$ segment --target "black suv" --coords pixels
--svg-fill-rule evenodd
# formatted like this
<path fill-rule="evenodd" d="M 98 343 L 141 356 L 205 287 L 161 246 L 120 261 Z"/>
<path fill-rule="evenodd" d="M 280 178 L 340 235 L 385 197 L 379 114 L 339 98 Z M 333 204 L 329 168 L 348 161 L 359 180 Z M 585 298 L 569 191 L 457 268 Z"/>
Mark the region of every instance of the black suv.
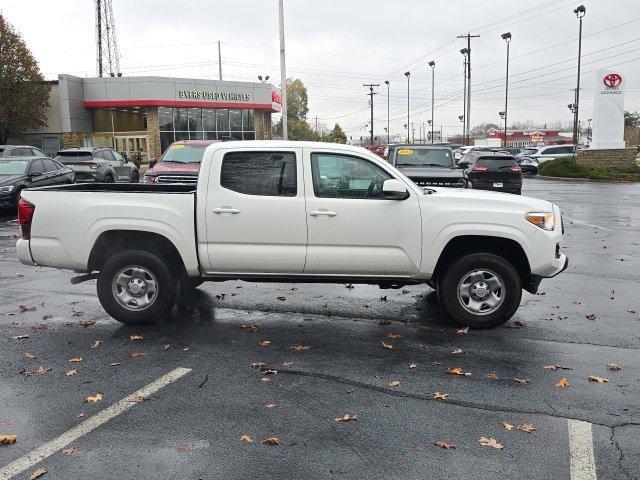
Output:
<path fill-rule="evenodd" d="M 388 161 L 419 186 L 424 187 L 436 186 L 462 188 L 467 186 L 464 172 L 456 166 L 452 149 L 448 146 L 441 145 L 408 144 L 404 145 L 396 145 L 390 148 Z"/>
<path fill-rule="evenodd" d="M 468 181 L 473 189 L 490 190 L 517 194 L 521 194 L 522 182 L 522 172 L 520 167 L 513 156 L 506 153 L 485 151 L 474 151 L 472 150 L 461 158 L 458 163 L 459 167 L 464 168 Z"/>

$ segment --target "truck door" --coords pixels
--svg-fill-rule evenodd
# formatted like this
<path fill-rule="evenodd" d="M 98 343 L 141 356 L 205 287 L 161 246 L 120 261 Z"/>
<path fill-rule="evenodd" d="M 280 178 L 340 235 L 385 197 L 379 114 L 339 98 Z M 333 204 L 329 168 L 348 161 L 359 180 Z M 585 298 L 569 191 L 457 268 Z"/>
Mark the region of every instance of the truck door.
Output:
<path fill-rule="evenodd" d="M 206 203 L 203 216 L 199 215 L 205 224 L 205 232 L 199 232 L 205 239 L 208 258 L 208 273 L 242 273 L 299 274 L 303 272 L 306 252 L 307 228 L 302 162 L 302 150 L 298 148 L 253 148 L 231 149 L 216 150 L 209 170 Z"/>
<path fill-rule="evenodd" d="M 410 196 L 404 200 L 388 200 L 382 196 L 382 185 L 385 180 L 394 178 L 389 172 L 369 159 L 351 153 L 327 152 L 305 149 L 305 180 L 307 195 L 308 242 L 306 263 L 304 272 L 308 274 L 339 274 L 361 276 L 410 276 L 417 273 L 421 264 L 422 240 L 421 217 L 417 194 L 409 188 Z"/>

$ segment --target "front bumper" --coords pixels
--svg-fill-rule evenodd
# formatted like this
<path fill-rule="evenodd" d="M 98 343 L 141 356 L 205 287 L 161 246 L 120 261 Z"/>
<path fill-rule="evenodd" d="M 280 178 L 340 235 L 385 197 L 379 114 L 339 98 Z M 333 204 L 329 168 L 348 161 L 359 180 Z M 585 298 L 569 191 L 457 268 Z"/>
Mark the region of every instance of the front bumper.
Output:
<path fill-rule="evenodd" d="M 527 291 L 533 294 L 537 293 L 539 285 L 544 278 L 551 278 L 556 276 L 561 273 L 568 268 L 569 264 L 569 258 L 563 255 L 564 259 L 564 266 L 558 271 L 550 276 L 546 277 L 540 275 L 530 274 L 527 284 L 522 287 Z"/>

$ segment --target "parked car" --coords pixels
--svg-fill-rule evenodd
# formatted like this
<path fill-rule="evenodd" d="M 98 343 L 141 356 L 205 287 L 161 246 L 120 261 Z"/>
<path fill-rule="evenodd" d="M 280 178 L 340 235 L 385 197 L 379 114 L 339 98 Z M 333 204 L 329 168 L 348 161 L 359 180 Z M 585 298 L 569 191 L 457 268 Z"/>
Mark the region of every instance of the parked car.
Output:
<path fill-rule="evenodd" d="M 66 148 L 58 152 L 54 159 L 72 169 L 76 173 L 76 182 L 87 183 L 139 183 L 139 173 L 138 169 L 134 163 L 128 160 L 119 152 L 109 148 L 89 147 L 81 148 Z"/>
<path fill-rule="evenodd" d="M 22 189 L 27 188 L 74 183 L 74 171 L 47 157 L 43 158 L 34 158 L 18 157 L 12 158 L 0 157 L 0 209 L 12 209 L 16 208 Z"/>
<path fill-rule="evenodd" d="M 150 167 L 145 173 L 143 180 L 144 183 L 184 183 L 193 184 L 197 183 L 199 170 L 205 150 L 210 144 L 217 142 L 213 140 L 185 140 L 172 143 L 158 160 L 151 160 Z"/>
<path fill-rule="evenodd" d="M 203 281 L 241 280 L 275 282 L 365 283 L 390 288 L 427 283 L 435 287 L 444 310 L 459 323 L 476 328 L 490 328 L 508 321 L 520 304 L 522 289 L 535 293 L 543 277 L 553 277 L 567 268 L 567 257 L 559 251 L 563 235 L 560 208 L 544 200 L 463 189 L 433 188 L 424 191 L 393 166 L 363 148 L 339 144 L 280 141 L 241 141 L 213 144 L 206 149 L 197 185 L 119 185 L 81 184 L 23 191 L 18 214 L 23 237 L 17 241 L 17 254 L 22 263 L 74 270 L 83 273 L 73 283 L 97 278 L 98 297 L 105 310 L 118 321 L 129 324 L 153 323 L 171 310 L 180 291 Z"/>
<path fill-rule="evenodd" d="M 442 186 L 446 187 L 465 188 L 467 184 L 464 173 L 461 169 L 456 166 L 451 148 L 446 146 L 417 144 L 413 145 L 409 144 L 396 146 L 390 150 L 389 162 L 421 187 Z"/>
<path fill-rule="evenodd" d="M 573 157 L 575 148 L 574 145 L 547 145 L 536 149 L 532 152 L 520 155 L 524 158 L 525 157 L 536 159 L 540 164 L 551 159 Z"/>
<path fill-rule="evenodd" d="M 22 145 L 0 145 L 0 158 L 13 157 L 39 157 L 37 158 L 50 157 L 40 149 L 32 146 Z"/>
<path fill-rule="evenodd" d="M 458 166 L 464 168 L 467 178 L 473 189 L 490 190 L 517 194 L 521 194 L 522 182 L 522 171 L 520 167 L 513 156 L 498 152 L 478 151 L 472 151 L 466 155 L 459 161 Z"/>
<path fill-rule="evenodd" d="M 523 175 L 526 174 L 533 174 L 537 176 L 539 163 L 536 159 L 525 157 L 519 159 L 516 157 L 516 161 L 520 167 L 522 171 Z"/>

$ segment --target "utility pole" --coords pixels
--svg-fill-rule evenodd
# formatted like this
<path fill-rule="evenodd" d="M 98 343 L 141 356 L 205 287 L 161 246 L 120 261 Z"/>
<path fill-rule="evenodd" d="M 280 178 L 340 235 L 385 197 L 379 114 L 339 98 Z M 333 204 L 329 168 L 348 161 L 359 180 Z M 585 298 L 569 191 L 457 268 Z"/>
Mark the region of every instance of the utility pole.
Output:
<path fill-rule="evenodd" d="M 469 32 L 465 35 L 460 35 L 456 38 L 466 38 L 467 40 L 466 54 L 467 62 L 467 73 L 466 77 L 467 81 L 467 91 L 466 110 L 465 114 L 466 128 L 466 132 L 467 142 L 470 142 L 470 127 L 471 95 L 471 38 L 480 38 L 480 35 L 471 35 Z"/>
<path fill-rule="evenodd" d="M 283 140 L 288 140 L 288 126 L 287 103 L 287 82 L 286 73 L 285 50 L 284 23 L 284 17 L 283 0 L 278 0 L 279 14 L 279 28 L 280 50 L 281 87 L 281 97 L 282 119 L 282 128 Z"/>
<path fill-rule="evenodd" d="M 374 102 L 372 97 L 377 94 L 374 90 L 374 87 L 378 87 L 380 84 L 363 84 L 363 86 L 369 88 L 369 92 L 366 96 L 370 96 L 370 119 L 371 117 L 370 124 L 370 146 L 373 146 L 374 142 L 374 131 L 373 110 L 373 106 Z"/>
<path fill-rule="evenodd" d="M 222 73 L 221 54 L 221 43 L 222 42 L 218 41 L 218 52 L 219 80 L 222 81 Z"/>
<path fill-rule="evenodd" d="M 101 78 L 103 73 L 102 58 L 102 14 L 101 10 L 102 2 L 98 0 L 96 3 L 96 30 L 97 62 L 97 76 Z"/>
<path fill-rule="evenodd" d="M 385 83 L 387 87 L 387 146 L 390 142 L 390 98 L 389 94 L 390 82 L 386 79 L 384 83 Z"/>
<path fill-rule="evenodd" d="M 316 114 L 315 119 L 315 131 L 317 134 L 318 130 L 318 118 Z"/>
<path fill-rule="evenodd" d="M 467 73 L 467 59 L 466 55 L 468 49 L 464 48 L 459 51 L 463 56 L 463 115 L 459 116 L 463 124 L 462 139 L 463 144 L 467 146 L 466 135 L 466 109 L 467 87 L 466 77 Z"/>

